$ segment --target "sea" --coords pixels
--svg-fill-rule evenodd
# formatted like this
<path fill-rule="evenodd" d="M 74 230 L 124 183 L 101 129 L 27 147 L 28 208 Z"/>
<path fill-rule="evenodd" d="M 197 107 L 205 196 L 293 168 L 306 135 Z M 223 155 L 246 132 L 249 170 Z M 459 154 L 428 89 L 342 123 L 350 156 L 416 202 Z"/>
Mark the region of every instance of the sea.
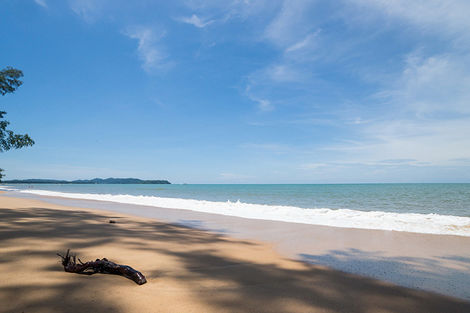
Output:
<path fill-rule="evenodd" d="M 328 226 L 415 232 L 420 233 L 470 236 L 470 183 L 444 184 L 431 184 L 417 183 L 415 184 L 175 184 L 167 185 L 127 184 L 30 184 L 0 185 L 0 189 L 27 194 L 114 202 L 135 205 L 145 205 L 150 210 L 155 207 L 182 209 L 254 219 L 259 219 Z"/>

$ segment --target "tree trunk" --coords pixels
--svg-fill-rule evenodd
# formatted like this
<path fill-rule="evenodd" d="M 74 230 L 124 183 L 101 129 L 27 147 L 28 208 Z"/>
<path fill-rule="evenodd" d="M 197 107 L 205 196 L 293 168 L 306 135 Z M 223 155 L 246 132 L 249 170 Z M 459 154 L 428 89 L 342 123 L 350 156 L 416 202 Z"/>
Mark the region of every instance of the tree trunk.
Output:
<path fill-rule="evenodd" d="M 120 275 L 132 280 L 139 285 L 146 284 L 146 279 L 143 274 L 129 266 L 117 264 L 106 259 L 107 258 L 98 259 L 84 263 L 78 258 L 79 263 L 76 262 L 77 259 L 75 255 L 70 255 L 70 250 L 68 249 L 65 256 L 58 254 L 56 254 L 62 258 L 62 264 L 64 268 L 65 272 L 75 273 L 88 275 L 92 275 L 96 273 L 113 274 Z"/>

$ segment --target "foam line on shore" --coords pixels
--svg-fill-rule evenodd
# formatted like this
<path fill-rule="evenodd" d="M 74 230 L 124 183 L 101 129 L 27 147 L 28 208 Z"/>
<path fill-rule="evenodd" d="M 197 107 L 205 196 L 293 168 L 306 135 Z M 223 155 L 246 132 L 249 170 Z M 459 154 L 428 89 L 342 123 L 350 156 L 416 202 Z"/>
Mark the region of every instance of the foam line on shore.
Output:
<path fill-rule="evenodd" d="M 218 214 L 247 218 L 329 226 L 368 229 L 403 231 L 420 233 L 453 235 L 466 236 L 470 237 L 470 218 L 456 216 L 433 214 L 403 213 L 397 213 L 377 211 L 364 211 L 345 209 L 316 208 L 306 209 L 298 207 L 254 204 L 239 202 L 222 202 L 150 196 L 119 195 L 107 194 L 69 193 L 41 190 L 15 190 L 19 192 L 45 196 L 61 197 L 78 199 L 115 202 L 124 204 L 141 205 L 175 209 L 183 209 L 207 213 Z M 14 189 L 2 187 L 6 190 L 14 190 Z"/>

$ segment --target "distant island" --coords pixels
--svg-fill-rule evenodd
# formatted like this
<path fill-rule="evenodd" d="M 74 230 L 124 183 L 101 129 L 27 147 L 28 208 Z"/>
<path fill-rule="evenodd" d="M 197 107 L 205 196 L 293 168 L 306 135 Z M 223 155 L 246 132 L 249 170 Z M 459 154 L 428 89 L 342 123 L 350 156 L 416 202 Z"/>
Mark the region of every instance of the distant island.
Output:
<path fill-rule="evenodd" d="M 12 180 L 5 180 L 1 183 L 12 184 L 172 184 L 166 180 L 143 180 L 135 178 L 108 178 L 106 179 L 96 178 L 88 180 L 77 180 L 69 181 L 65 180 L 43 179 L 34 179 Z"/>

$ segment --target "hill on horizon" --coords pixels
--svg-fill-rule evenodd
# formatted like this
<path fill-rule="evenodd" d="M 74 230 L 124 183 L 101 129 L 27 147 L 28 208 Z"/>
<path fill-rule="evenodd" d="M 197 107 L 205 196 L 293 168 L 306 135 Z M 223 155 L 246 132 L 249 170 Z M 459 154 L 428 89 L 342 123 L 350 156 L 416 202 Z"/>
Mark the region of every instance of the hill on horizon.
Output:
<path fill-rule="evenodd" d="M 17 184 L 79 184 L 172 184 L 166 180 L 143 180 L 135 178 L 108 178 L 104 179 L 100 178 L 95 178 L 88 180 L 74 180 L 70 181 L 66 180 L 44 179 L 26 179 L 18 180 L 20 179 L 8 180 L 2 181 L 2 183 Z"/>

